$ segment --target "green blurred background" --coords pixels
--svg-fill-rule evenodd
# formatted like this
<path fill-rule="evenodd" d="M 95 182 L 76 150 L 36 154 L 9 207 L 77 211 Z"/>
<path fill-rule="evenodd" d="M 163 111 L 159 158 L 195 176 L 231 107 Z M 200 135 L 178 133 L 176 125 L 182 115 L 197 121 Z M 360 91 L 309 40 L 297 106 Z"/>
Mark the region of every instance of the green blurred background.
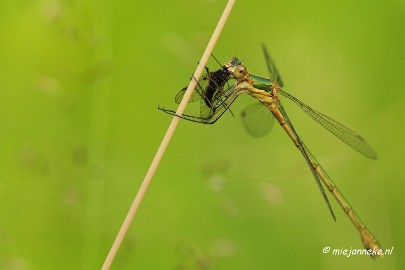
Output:
<path fill-rule="evenodd" d="M 404 198 L 404 129 L 405 5 L 404 0 L 334 1 L 253 1 L 238 1 L 213 52 L 223 62 L 232 56 L 238 56 L 253 74 L 267 76 L 259 42 L 266 43 L 285 83 L 285 89 L 312 106 L 353 128 L 368 139 L 380 156 L 377 161 L 368 160 L 335 139 L 287 100 L 283 103 L 301 136 L 384 247 L 393 249 L 393 255 L 375 261 L 365 256 L 344 257 L 321 253 L 323 248 L 363 248 L 358 233 L 333 198 L 329 196 L 337 216 L 337 223 L 333 221 L 303 159 L 279 126 L 274 126 L 271 134 L 259 139 L 251 137 L 245 132 L 238 116 L 241 109 L 253 100 L 249 97 L 241 96 L 233 106 L 234 117 L 228 113 L 213 126 L 181 122 L 111 269 L 405 269 Z M 123 1 L 16 1 L 0 1 L 0 269 L 99 269 L 110 247 L 168 126 L 172 118 L 157 109 L 158 105 L 175 109 L 174 94 L 187 84 L 226 4 L 225 0 Z M 217 64 L 211 60 L 210 67 L 217 68 Z"/>

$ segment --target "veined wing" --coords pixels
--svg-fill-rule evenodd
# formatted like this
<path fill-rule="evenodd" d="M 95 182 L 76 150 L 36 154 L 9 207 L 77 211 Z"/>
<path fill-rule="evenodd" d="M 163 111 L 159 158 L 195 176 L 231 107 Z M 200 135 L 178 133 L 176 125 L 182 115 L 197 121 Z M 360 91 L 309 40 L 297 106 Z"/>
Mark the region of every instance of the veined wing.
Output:
<path fill-rule="evenodd" d="M 206 71 L 197 83 L 195 90 L 192 95 L 189 102 L 197 101 L 202 99 L 211 100 L 217 91 L 221 91 L 225 84 L 230 78 L 230 74 L 227 70 L 219 69 L 211 73 L 206 66 Z M 179 105 L 187 89 L 187 87 L 185 87 L 178 92 L 175 98 L 176 103 Z M 194 77 L 192 79 L 196 80 Z"/>
<path fill-rule="evenodd" d="M 291 100 L 295 103 L 308 115 L 319 124 L 334 135 L 358 152 L 371 159 L 377 159 L 377 155 L 375 151 L 365 139 L 349 128 L 328 116 L 312 108 L 290 94 L 285 91 L 281 89 L 279 91 L 282 95 Z"/>
<path fill-rule="evenodd" d="M 236 57 L 232 57 L 221 69 L 211 72 L 206 68 L 206 72 L 202 78 L 197 83 L 195 94 L 191 96 L 191 101 L 200 101 L 198 113 L 186 113 L 181 116 L 177 115 L 176 111 L 158 107 L 161 110 L 169 114 L 177 116 L 187 120 L 207 124 L 212 124 L 218 120 L 234 101 L 240 92 L 236 91 L 238 84 L 237 80 L 246 75 L 246 69 Z M 177 95 L 175 99 L 177 103 L 180 103 L 186 90 L 184 87 Z M 236 69 L 237 71 L 237 76 L 234 75 Z M 231 78 L 234 83 L 231 83 Z"/>
<path fill-rule="evenodd" d="M 235 100 L 239 94 L 239 92 L 235 91 L 235 85 L 226 90 L 225 95 L 221 97 L 223 102 L 218 103 L 216 102 L 214 107 L 211 108 L 208 115 L 192 114 L 188 114 L 186 113 L 181 116 L 177 115 L 176 111 L 159 107 L 159 109 L 169 114 L 178 116 L 183 119 L 204 124 L 213 124 L 228 110 L 231 105 Z"/>
<path fill-rule="evenodd" d="M 274 63 L 270 57 L 269 53 L 268 53 L 267 49 L 263 43 L 261 44 L 264 55 L 267 67 L 269 72 L 270 80 L 274 82 L 278 82 L 276 83 L 281 87 L 283 86 L 283 82 Z"/>
<path fill-rule="evenodd" d="M 245 128 L 249 134 L 255 137 L 259 137 L 263 136 L 269 132 L 272 128 L 274 120 L 273 116 L 268 109 L 268 108 L 259 102 L 252 104 L 247 107 L 241 112 L 241 116 L 243 124 Z"/>
<path fill-rule="evenodd" d="M 198 82 L 195 90 L 192 94 L 190 98 L 189 103 L 197 101 L 201 99 L 202 97 L 200 93 L 202 93 L 201 87 L 200 86 L 200 82 Z M 182 100 L 185 93 L 187 89 L 187 87 L 185 87 L 176 94 L 175 98 L 175 102 L 178 104 L 180 104 L 181 100 Z"/>
<path fill-rule="evenodd" d="M 197 83 L 196 88 L 191 97 L 189 102 L 200 101 L 200 112 L 197 116 L 205 118 L 209 117 L 212 113 L 213 109 L 219 104 L 226 98 L 225 93 L 230 87 L 228 82 L 231 77 L 230 72 L 226 69 L 219 69 L 211 73 L 206 67 L 207 72 L 203 76 Z M 175 99 L 176 103 L 180 103 L 185 93 L 187 88 L 184 88 L 177 94 Z M 224 90 L 225 85 L 226 89 Z"/>

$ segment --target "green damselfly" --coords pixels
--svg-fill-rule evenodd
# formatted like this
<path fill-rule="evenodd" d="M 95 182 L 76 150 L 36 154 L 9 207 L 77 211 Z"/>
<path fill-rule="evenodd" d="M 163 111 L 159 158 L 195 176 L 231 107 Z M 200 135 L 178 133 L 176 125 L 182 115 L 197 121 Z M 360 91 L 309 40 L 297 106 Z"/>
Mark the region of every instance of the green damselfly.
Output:
<path fill-rule="evenodd" d="M 338 188 L 298 135 L 281 102 L 281 96 L 293 101 L 310 117 L 327 130 L 358 152 L 371 159 L 377 159 L 377 154 L 365 139 L 349 128 L 328 116 L 312 108 L 282 89 L 283 82 L 265 46 L 262 46 L 269 74 L 269 79 L 250 74 L 237 58 L 233 57 L 229 62 L 220 69 L 214 72 L 208 72 L 198 84 L 198 90 L 193 96 L 191 101 L 202 100 L 199 107 L 206 107 L 197 114 L 184 114 L 180 117 L 187 120 L 207 124 L 215 123 L 231 105 L 240 94 L 248 94 L 260 102 L 249 107 L 242 112 L 243 123 L 250 134 L 260 137 L 269 131 L 274 117 L 278 121 L 303 156 L 309 167 L 334 220 L 334 213 L 324 190 L 324 186 L 329 190 L 359 232 L 364 246 L 369 250 L 380 250 L 381 247 L 377 240 L 364 224 Z M 259 112 L 264 108 L 272 113 L 272 117 L 264 116 L 259 117 Z M 173 110 L 161 109 L 167 113 L 175 115 Z M 176 97 L 176 101 L 182 97 L 182 89 Z M 216 72 L 227 75 L 216 77 Z M 372 258 L 377 253 L 371 253 Z M 214 91 L 214 94 L 207 94 Z"/>

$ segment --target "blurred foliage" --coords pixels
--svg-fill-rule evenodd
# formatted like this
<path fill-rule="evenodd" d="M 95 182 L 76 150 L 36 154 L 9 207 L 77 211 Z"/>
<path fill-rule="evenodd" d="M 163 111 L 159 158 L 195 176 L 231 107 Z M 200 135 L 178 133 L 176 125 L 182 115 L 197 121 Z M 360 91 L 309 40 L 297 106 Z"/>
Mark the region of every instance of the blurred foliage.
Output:
<path fill-rule="evenodd" d="M 394 246 L 393 255 L 374 261 L 365 256 L 344 257 L 321 253 L 323 248 L 363 248 L 357 232 L 331 197 L 338 223 L 333 222 L 305 163 L 281 129 L 276 125 L 268 136 L 259 139 L 250 137 L 243 129 L 237 116 L 243 106 L 253 101 L 248 97 L 240 97 L 233 107 L 236 117 L 227 114 L 213 126 L 181 122 L 113 265 L 116 269 L 405 269 L 405 262 L 401 252 L 405 247 L 404 184 L 403 160 L 405 128 L 403 71 L 405 64 L 405 4 L 404 0 L 336 1 L 237 1 L 214 52 L 221 62 L 236 54 L 253 74 L 267 75 L 259 43 L 266 43 L 282 76 L 287 90 L 312 106 L 352 127 L 367 138 L 379 153 L 379 161 L 367 160 L 345 146 L 315 124 L 294 106 L 284 102 L 300 135 L 386 249 Z M 171 119 L 156 109 L 158 105 L 176 108 L 173 98 L 177 91 L 186 86 L 227 1 L 202 0 L 146 1 L 97 1 L 7 0 L 0 4 L 0 269 L 99 269 L 111 245 Z"/>

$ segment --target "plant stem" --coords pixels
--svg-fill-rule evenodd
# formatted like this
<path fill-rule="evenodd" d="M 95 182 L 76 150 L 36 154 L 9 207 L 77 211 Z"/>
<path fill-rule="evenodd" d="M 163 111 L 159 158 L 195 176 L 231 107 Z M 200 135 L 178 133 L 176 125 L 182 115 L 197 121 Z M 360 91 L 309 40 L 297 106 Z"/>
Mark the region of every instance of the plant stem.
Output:
<path fill-rule="evenodd" d="M 150 184 L 156 170 L 157 169 L 166 149 L 179 122 L 180 118 L 175 116 L 174 116 L 162 141 L 146 175 L 127 214 L 127 215 L 103 264 L 102 270 L 106 270 L 109 269 L 122 242 L 142 200 Z M 200 61 L 194 74 L 195 80 L 191 80 L 188 86 L 185 94 L 176 112 L 177 115 L 182 115 L 194 89 L 198 80 L 199 79 L 208 60 L 232 9 L 233 6 L 236 0 L 229 0 L 227 5 L 219 21 Z"/>

